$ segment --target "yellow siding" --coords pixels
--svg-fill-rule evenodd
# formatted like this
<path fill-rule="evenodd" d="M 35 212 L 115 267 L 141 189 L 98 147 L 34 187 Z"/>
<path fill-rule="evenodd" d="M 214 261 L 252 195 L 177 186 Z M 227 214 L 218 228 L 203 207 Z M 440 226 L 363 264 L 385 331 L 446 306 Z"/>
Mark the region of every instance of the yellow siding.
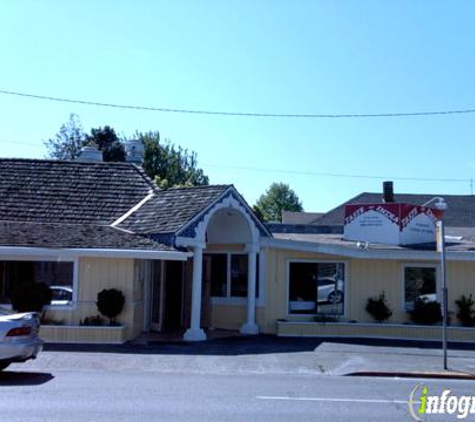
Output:
<path fill-rule="evenodd" d="M 404 297 L 403 274 L 405 264 L 417 264 L 421 261 L 373 260 L 362 260 L 305 252 L 298 252 L 290 250 L 266 249 L 266 276 L 267 280 L 265 316 L 261 328 L 265 332 L 275 332 L 275 322 L 280 319 L 295 320 L 306 320 L 311 321 L 312 317 L 288 316 L 288 262 L 292 260 L 338 261 L 346 263 L 346 293 L 345 297 L 346 313 L 339 319 L 343 321 L 373 322 L 372 318 L 365 310 L 367 299 L 384 291 L 393 315 L 389 322 L 402 323 L 409 321 L 408 314 L 404 310 Z M 475 294 L 475 262 L 453 261 L 447 264 L 447 279 L 449 294 L 449 311 L 453 312 L 452 322 L 457 322 L 455 316 L 457 309 L 454 301 L 459 298 L 461 294 Z M 439 265 L 439 261 L 426 262 L 426 264 Z"/>
<path fill-rule="evenodd" d="M 117 321 L 127 326 L 125 335 L 127 340 L 131 339 L 141 332 L 143 325 L 143 274 L 141 262 L 130 259 L 95 258 L 80 258 L 79 262 L 78 287 L 78 300 L 72 309 L 58 309 L 50 308 L 47 312 L 47 317 L 62 321 L 66 324 L 78 325 L 80 321 L 89 316 L 99 315 L 96 304 L 98 291 L 114 288 L 122 291 L 125 297 L 125 304 L 124 308 Z M 106 341 L 106 334 L 103 341 Z"/>
<path fill-rule="evenodd" d="M 241 244 L 207 244 L 204 253 L 221 252 L 230 252 L 245 253 L 245 245 Z"/>
<path fill-rule="evenodd" d="M 238 306 L 234 305 L 212 305 L 211 314 L 211 326 L 218 329 L 239 330 L 246 321 L 247 313 L 247 305 Z M 259 326 L 263 325 L 264 321 L 264 308 L 258 306 L 256 314 L 256 321 Z"/>

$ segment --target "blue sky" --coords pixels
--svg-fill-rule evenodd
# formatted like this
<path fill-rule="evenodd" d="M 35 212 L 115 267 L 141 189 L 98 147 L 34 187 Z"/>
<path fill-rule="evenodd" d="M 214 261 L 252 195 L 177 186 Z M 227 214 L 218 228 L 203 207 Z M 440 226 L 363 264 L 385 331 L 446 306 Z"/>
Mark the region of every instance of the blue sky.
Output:
<path fill-rule="evenodd" d="M 1 6 L 0 21 L 1 58 L 0 89 L 75 99 L 168 108 L 294 114 L 349 114 L 407 112 L 434 110 L 475 109 L 475 2 L 467 1 L 279 1 L 224 0 L 214 1 L 4 1 Z M 307 211 L 325 211 L 363 191 L 380 191 L 383 179 L 394 179 L 396 192 L 470 194 L 470 179 L 475 177 L 475 114 L 421 117 L 356 119 L 310 119 L 223 117 L 124 110 L 42 101 L 0 94 L 0 157 L 45 157 L 46 151 L 41 141 L 53 136 L 72 113 L 78 114 L 86 130 L 108 124 L 120 134 L 130 135 L 137 130 L 159 130 L 162 137 L 198 153 L 198 162 L 213 183 L 233 183 L 252 205 L 273 181 L 286 182 L 296 191 Z M 298 172 L 354 175 L 371 177 L 334 177 L 304 174 Z M 241 168 L 259 168 L 279 171 L 250 171 Z M 441 182 L 432 179 L 458 179 L 462 181 Z M 404 178 L 420 178 L 429 180 L 400 180 Z"/>

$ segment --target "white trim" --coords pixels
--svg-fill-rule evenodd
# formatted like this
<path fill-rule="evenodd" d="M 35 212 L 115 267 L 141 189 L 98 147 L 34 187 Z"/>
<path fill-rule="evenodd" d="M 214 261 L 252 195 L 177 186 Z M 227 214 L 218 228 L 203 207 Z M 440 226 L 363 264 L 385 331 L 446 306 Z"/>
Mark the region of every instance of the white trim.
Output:
<path fill-rule="evenodd" d="M 114 227 L 120 224 L 132 214 L 139 209 L 154 196 L 154 191 L 150 190 L 147 196 L 145 197 L 138 203 L 128 211 L 116 220 L 111 224 L 111 227 Z"/>
<path fill-rule="evenodd" d="M 434 268 L 436 272 L 435 277 L 436 275 L 436 293 L 435 291 L 437 301 L 439 301 L 439 296 L 440 296 L 438 292 L 441 286 L 440 273 L 440 266 L 436 263 L 407 262 L 402 262 L 400 268 L 401 268 L 402 290 L 402 306 L 401 311 L 407 313 L 411 311 L 406 309 L 405 290 L 405 268 Z"/>
<path fill-rule="evenodd" d="M 423 251 L 403 249 L 380 249 L 372 248 L 371 243 L 368 249 L 362 250 L 349 245 L 345 246 L 312 242 L 272 238 L 274 239 L 262 238 L 260 241 L 262 247 L 267 247 L 277 249 L 282 249 L 305 252 L 313 252 L 322 254 L 361 259 L 403 260 L 435 261 L 440 259 L 440 253 L 433 251 Z M 470 251 L 462 252 L 446 251 L 446 259 L 449 261 L 475 261 L 475 253 Z"/>
<path fill-rule="evenodd" d="M 298 259 L 290 258 L 286 260 L 285 283 L 286 290 L 285 294 L 286 318 L 299 317 L 313 317 L 319 315 L 326 315 L 330 317 L 341 318 L 348 318 L 348 302 L 349 302 L 347 293 L 348 291 L 347 285 L 349 281 L 349 276 L 350 272 L 349 270 L 350 262 L 345 260 L 332 259 L 319 260 L 321 259 Z M 343 312 L 340 314 L 296 314 L 290 313 L 289 304 L 290 270 L 290 263 L 305 263 L 328 264 L 343 264 L 345 277 L 344 284 L 344 291 Z"/>
<path fill-rule="evenodd" d="M 79 248 L 75 249 L 69 248 L 50 248 L 28 247 L 20 247 L 0 246 L 0 260 L 4 255 L 11 256 L 28 256 L 32 258 L 36 256 L 49 257 L 57 257 L 57 259 L 71 259 L 79 257 L 93 257 L 116 258 L 130 258 L 160 260 L 171 260 L 186 261 L 188 257 L 193 255 L 189 252 L 170 251 L 135 250 L 125 249 L 93 249 Z"/>
<path fill-rule="evenodd" d="M 201 241 L 201 240 L 193 238 L 180 237 L 176 237 L 175 240 L 175 245 L 178 247 L 192 247 L 190 248 L 198 247 L 202 249 L 206 249 L 206 243 Z"/>
<path fill-rule="evenodd" d="M 243 204 L 231 195 L 226 197 L 226 194 L 231 190 L 236 190 L 232 187 L 230 187 L 219 197 L 211 207 L 197 215 L 179 230 L 182 232 L 191 224 L 203 215 L 203 218 L 194 229 L 195 234 L 193 240 L 203 243 L 206 243 L 206 230 L 210 221 L 213 217 L 215 213 L 222 209 L 232 208 L 240 212 L 242 216 L 247 222 L 251 238 L 249 243 L 258 245 L 260 237 L 260 232 L 252 218 L 250 216 Z M 182 237 L 177 237 L 177 240 L 187 239 Z"/>

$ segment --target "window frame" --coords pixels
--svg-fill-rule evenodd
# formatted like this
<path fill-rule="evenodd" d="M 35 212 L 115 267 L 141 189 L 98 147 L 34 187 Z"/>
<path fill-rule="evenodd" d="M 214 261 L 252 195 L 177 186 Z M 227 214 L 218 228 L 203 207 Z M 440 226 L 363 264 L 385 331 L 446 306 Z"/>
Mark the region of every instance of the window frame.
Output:
<path fill-rule="evenodd" d="M 401 265 L 402 293 L 402 300 L 401 309 L 405 314 L 412 311 L 406 308 L 406 291 L 405 278 L 406 268 L 431 268 L 435 269 L 435 287 L 436 301 L 440 303 L 440 296 L 439 291 L 441 286 L 440 273 L 440 265 L 436 263 L 418 262 L 410 263 L 412 262 L 406 262 Z"/>
<path fill-rule="evenodd" d="M 286 309 L 285 314 L 287 318 L 296 319 L 307 318 L 322 315 L 326 315 L 330 317 L 334 317 L 340 319 L 344 319 L 348 318 L 348 291 L 350 261 L 346 260 L 324 259 L 286 259 L 285 288 L 286 288 L 285 295 L 285 305 Z M 343 312 L 340 314 L 323 314 L 319 313 L 297 314 L 290 312 L 290 264 L 293 263 L 327 264 L 344 264 L 344 277 L 345 277 L 343 289 L 344 298 L 343 305 Z"/>
<path fill-rule="evenodd" d="M 231 255 L 249 255 L 249 253 L 245 251 L 233 250 L 218 250 L 216 251 L 210 250 L 203 253 L 206 255 L 215 255 L 219 254 L 227 256 L 226 261 L 227 265 L 226 272 L 226 296 L 210 296 L 211 305 L 247 306 L 247 297 L 237 297 L 231 296 Z M 265 253 L 261 251 L 256 253 L 258 262 L 258 267 L 256 270 L 256 290 L 257 288 L 257 283 L 259 283 L 258 291 L 259 295 L 256 298 L 256 306 L 263 306 L 265 294 L 264 290 L 265 282 L 264 284 L 265 276 Z"/>
<path fill-rule="evenodd" d="M 2 255 L 0 261 L 43 262 L 69 262 L 73 264 L 73 279 L 72 277 L 73 294 L 71 303 L 68 305 L 48 305 L 44 306 L 44 311 L 51 310 L 74 310 L 77 308 L 78 294 L 79 266 L 79 257 L 71 257 L 55 259 L 50 256 L 28 256 L 30 257 L 16 256 Z M 12 309 L 11 304 L 0 303 L 0 306 L 6 309 Z"/>

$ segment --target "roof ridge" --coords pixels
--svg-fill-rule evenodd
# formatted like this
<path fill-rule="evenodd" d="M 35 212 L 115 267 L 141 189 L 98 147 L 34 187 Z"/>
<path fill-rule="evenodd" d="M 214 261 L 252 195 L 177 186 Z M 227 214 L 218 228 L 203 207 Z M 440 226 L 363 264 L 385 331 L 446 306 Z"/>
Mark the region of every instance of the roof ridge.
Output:
<path fill-rule="evenodd" d="M 397 196 L 422 196 L 427 197 L 425 196 L 438 197 L 465 197 L 463 198 L 470 197 L 474 197 L 475 199 L 475 195 L 469 194 L 456 194 L 434 193 L 436 194 L 428 193 L 413 193 L 395 192 L 394 195 Z M 383 193 L 381 192 L 364 192 L 359 195 L 356 196 L 366 195 L 370 194 L 371 195 L 379 195 L 383 198 Z M 355 199 L 357 197 L 350 199 L 351 200 Z M 348 200 L 344 203 L 349 202 Z"/>
<path fill-rule="evenodd" d="M 118 166 L 137 167 L 135 164 L 127 162 L 109 161 L 89 161 L 67 160 L 63 160 L 48 158 L 44 159 L 34 158 L 16 158 L 0 157 L 0 162 L 27 162 L 31 163 L 35 162 L 40 163 L 68 164 L 74 164 L 79 166 L 90 165 Z"/>
<path fill-rule="evenodd" d="M 58 222 L 44 221 L 39 221 L 17 220 L 10 220 L 0 219 L 0 224 L 7 223 L 22 224 L 41 225 L 45 225 L 68 226 L 82 226 L 99 227 L 103 227 L 107 228 L 112 226 L 109 224 L 85 223 Z"/>
<path fill-rule="evenodd" d="M 172 187 L 165 189 L 160 189 L 160 192 L 174 191 L 179 190 L 202 189 L 209 188 L 214 188 L 218 187 L 227 188 L 234 186 L 233 184 L 212 184 L 208 185 L 200 185 L 188 186 Z"/>

